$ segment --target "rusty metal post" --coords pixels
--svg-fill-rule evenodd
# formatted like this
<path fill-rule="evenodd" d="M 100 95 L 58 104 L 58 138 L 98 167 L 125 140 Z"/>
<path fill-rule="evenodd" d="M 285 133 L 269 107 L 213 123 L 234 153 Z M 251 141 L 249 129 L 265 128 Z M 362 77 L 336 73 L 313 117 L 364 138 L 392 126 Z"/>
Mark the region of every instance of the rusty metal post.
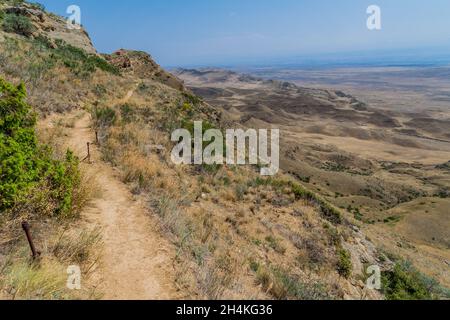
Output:
<path fill-rule="evenodd" d="M 91 161 L 90 148 L 90 142 L 87 142 L 87 155 L 82 161 L 83 163 L 86 159 L 90 165 Z"/>
<path fill-rule="evenodd" d="M 22 227 L 26 235 L 31 251 L 33 260 L 35 260 L 40 256 L 40 252 L 37 251 L 35 247 L 31 236 L 30 227 L 29 223 L 27 221 L 23 221 L 25 222 L 22 222 Z"/>

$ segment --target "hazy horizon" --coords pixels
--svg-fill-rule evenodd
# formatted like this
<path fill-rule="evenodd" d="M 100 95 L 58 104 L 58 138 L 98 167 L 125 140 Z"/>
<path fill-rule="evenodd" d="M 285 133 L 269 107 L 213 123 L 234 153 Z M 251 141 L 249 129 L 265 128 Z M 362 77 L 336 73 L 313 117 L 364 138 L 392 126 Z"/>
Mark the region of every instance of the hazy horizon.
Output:
<path fill-rule="evenodd" d="M 123 48 L 149 52 L 162 66 L 188 66 L 270 64 L 279 61 L 310 57 L 315 59 L 324 55 L 337 55 L 353 52 L 363 52 L 375 54 L 379 51 L 407 51 L 411 48 L 421 51 L 425 48 L 439 48 L 442 52 L 447 48 L 450 38 L 449 2 L 444 0 L 434 0 L 432 4 L 416 0 L 386 1 L 347 0 L 338 3 L 326 0 L 314 1 L 285 0 L 281 2 L 269 0 L 258 1 L 250 0 L 244 2 L 235 0 L 219 1 L 194 0 L 187 2 L 178 0 L 168 1 L 151 1 L 135 0 L 131 2 L 109 4 L 99 1 L 80 0 L 76 2 L 65 0 L 58 1 L 42 0 L 47 9 L 67 17 L 67 6 L 74 4 L 81 8 L 82 17 L 81 22 L 85 26 L 98 50 L 107 53 Z M 382 30 L 373 31 L 367 29 L 367 6 L 377 4 L 381 9 Z"/>
<path fill-rule="evenodd" d="M 185 68 L 234 68 L 238 69 L 245 68 L 314 68 L 362 67 L 427 67 L 450 66 L 450 55 L 447 54 L 450 48 L 441 47 L 443 48 L 408 48 L 396 50 L 382 50 L 342 52 L 327 52 L 315 54 L 300 54 L 296 55 L 261 58 L 245 57 L 237 58 L 226 61 L 219 61 L 212 63 L 196 63 L 180 65 L 165 65 L 168 69 Z"/>

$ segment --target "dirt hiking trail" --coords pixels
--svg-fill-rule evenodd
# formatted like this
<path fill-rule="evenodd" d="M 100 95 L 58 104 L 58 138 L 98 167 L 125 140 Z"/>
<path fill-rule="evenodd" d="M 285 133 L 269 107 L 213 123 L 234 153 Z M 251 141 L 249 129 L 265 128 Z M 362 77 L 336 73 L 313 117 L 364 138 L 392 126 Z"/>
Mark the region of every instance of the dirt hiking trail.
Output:
<path fill-rule="evenodd" d="M 97 224 L 101 227 L 103 239 L 103 250 L 99 267 L 94 276 L 99 279 L 100 284 L 98 289 L 103 293 L 102 298 L 122 300 L 173 299 L 181 298 L 181 293 L 176 289 L 173 263 L 175 256 L 175 251 L 172 245 L 159 234 L 157 223 L 139 201 L 134 200 L 127 186 L 117 178 L 117 172 L 108 164 L 101 160 L 100 152 L 96 146 L 91 144 L 91 164 L 82 164 L 88 176 L 94 176 L 99 189 L 99 196 L 82 212 L 82 217 L 90 223 Z M 90 127 L 90 116 L 86 113 L 82 113 L 76 120 L 73 128 L 68 129 L 67 145 L 82 160 L 86 155 L 86 143 L 95 141 L 95 135 Z"/>

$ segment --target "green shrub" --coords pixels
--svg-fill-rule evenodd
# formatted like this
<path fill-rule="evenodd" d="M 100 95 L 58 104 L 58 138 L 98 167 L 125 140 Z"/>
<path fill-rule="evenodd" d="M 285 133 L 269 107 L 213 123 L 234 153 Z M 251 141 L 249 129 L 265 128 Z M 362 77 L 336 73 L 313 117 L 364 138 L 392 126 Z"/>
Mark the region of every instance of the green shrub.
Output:
<path fill-rule="evenodd" d="M 82 49 L 73 46 L 66 43 L 65 41 L 58 39 L 53 43 L 47 38 L 43 36 L 39 36 L 34 39 L 29 41 L 32 45 L 30 54 L 34 57 L 39 57 L 44 60 L 53 67 L 56 64 L 64 65 L 72 71 L 75 75 L 86 78 L 98 69 L 117 75 L 121 74 L 120 71 L 100 56 L 88 53 Z"/>
<path fill-rule="evenodd" d="M 345 277 L 346 278 L 350 278 L 350 277 L 352 273 L 352 267 L 351 256 L 350 252 L 342 248 L 338 251 L 338 261 L 337 270 L 341 276 Z"/>
<path fill-rule="evenodd" d="M 89 54 L 82 49 L 78 48 L 66 43 L 62 40 L 55 40 L 57 48 L 52 51 L 52 56 L 56 59 L 61 60 L 64 64 L 66 66 L 72 70 L 75 74 L 84 76 L 94 72 L 97 68 L 104 71 L 114 74 L 119 74 L 118 69 L 111 65 L 104 59 L 94 54 Z"/>
<path fill-rule="evenodd" d="M 78 164 L 79 166 L 79 161 L 71 151 L 67 151 L 64 162 L 58 161 L 54 161 L 47 178 L 50 179 L 52 192 L 52 200 L 59 204 L 55 213 L 58 215 L 66 215 L 70 213 L 76 204 L 74 202 L 74 191 L 80 187 L 81 179 Z"/>
<path fill-rule="evenodd" d="M 109 107 L 103 107 L 101 108 L 95 108 L 93 115 L 94 120 L 96 128 L 103 128 L 112 126 L 116 121 L 117 117 L 115 110 Z"/>
<path fill-rule="evenodd" d="M 69 150 L 63 162 L 52 159 L 52 150 L 48 146 L 38 145 L 35 132 L 36 117 L 30 106 L 26 104 L 26 90 L 24 85 L 15 86 L 0 78 L 0 212 L 14 207 L 17 203 L 26 201 L 32 189 L 40 186 L 49 188 L 47 199 L 55 209 L 54 214 L 61 215 L 70 213 L 73 205 L 72 201 L 74 189 L 78 187 L 80 179 L 77 160 Z"/>
<path fill-rule="evenodd" d="M 37 149 L 37 143 L 34 132 L 34 126 L 36 122 L 35 115 L 31 113 L 29 106 L 24 102 L 25 96 L 25 88 L 22 84 L 17 87 L 13 86 L 2 79 L 0 79 L 0 155 L 0 210 L 11 207 L 18 196 L 27 191 L 28 188 L 32 182 L 37 180 L 37 176 L 39 169 L 39 164 L 35 159 L 34 154 Z"/>
<path fill-rule="evenodd" d="M 411 263 L 403 261 L 399 261 L 392 270 L 383 272 L 382 276 L 383 292 L 388 300 L 419 300 L 444 299 L 450 299 L 450 292 L 448 289 L 441 287 L 437 281 L 422 274 L 413 267 Z"/>
<path fill-rule="evenodd" d="M 31 36 L 35 30 L 34 26 L 28 18 L 24 16 L 13 14 L 5 14 L 2 20 L 2 26 L 4 31 L 12 33 L 16 33 L 27 37 Z"/>
<path fill-rule="evenodd" d="M 359 221 L 363 221 L 364 216 L 361 212 L 359 208 L 356 208 L 354 211 L 354 218 Z"/>

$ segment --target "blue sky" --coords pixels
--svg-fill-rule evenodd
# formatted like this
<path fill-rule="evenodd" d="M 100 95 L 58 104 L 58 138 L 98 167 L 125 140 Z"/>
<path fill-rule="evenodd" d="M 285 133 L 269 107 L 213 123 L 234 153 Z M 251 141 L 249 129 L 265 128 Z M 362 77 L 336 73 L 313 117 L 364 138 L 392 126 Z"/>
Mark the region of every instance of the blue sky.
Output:
<path fill-rule="evenodd" d="M 165 66 L 208 65 L 227 65 L 256 62 L 262 63 L 300 55 L 311 56 L 339 52 L 387 50 L 395 50 L 405 48 L 450 48 L 450 0 L 247 0 L 130 0 L 126 1 L 100 0 L 40 0 L 48 10 L 66 16 L 66 8 L 73 3 L 81 7 L 82 21 L 98 50 L 102 52 L 111 52 L 120 48 L 137 49 L 149 52 L 157 61 Z M 372 4 L 380 5 L 382 12 L 382 31 L 369 31 L 366 26 L 366 8 Z"/>

